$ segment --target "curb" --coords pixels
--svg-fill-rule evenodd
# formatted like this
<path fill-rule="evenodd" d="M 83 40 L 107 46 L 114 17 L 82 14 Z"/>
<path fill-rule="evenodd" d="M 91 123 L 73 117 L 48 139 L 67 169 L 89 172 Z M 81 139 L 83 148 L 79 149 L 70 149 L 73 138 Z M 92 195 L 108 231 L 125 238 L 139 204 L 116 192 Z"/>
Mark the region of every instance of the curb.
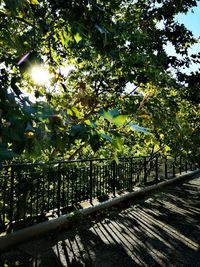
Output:
<path fill-rule="evenodd" d="M 4 251 L 18 244 L 22 243 L 38 236 L 46 233 L 50 231 L 63 226 L 63 225 L 67 226 L 70 222 L 70 221 L 74 214 L 87 215 L 92 213 L 112 206 L 129 199 L 139 196 L 143 196 L 153 191 L 164 187 L 193 176 L 196 174 L 200 173 L 200 170 L 191 171 L 183 175 L 178 176 L 169 180 L 163 181 L 157 184 L 145 187 L 146 188 L 140 188 L 133 192 L 131 192 L 113 199 L 110 199 L 106 201 L 93 206 L 76 211 L 59 217 L 48 221 L 42 222 L 37 224 L 17 231 L 6 235 L 0 238 L 0 252 Z"/>

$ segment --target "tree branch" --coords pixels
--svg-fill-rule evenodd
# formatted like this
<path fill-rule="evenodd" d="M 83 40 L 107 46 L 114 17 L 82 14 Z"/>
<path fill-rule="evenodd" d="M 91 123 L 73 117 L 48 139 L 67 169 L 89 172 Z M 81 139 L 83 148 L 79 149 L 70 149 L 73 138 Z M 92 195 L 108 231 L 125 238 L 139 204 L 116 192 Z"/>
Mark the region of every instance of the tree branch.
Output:
<path fill-rule="evenodd" d="M 69 160 L 73 160 L 76 155 L 80 152 L 85 145 L 85 143 L 83 143 L 79 148 L 75 150 L 75 152 L 71 155 L 70 156 L 68 159 Z"/>
<path fill-rule="evenodd" d="M 12 16 L 11 18 L 24 23 L 25 24 L 26 24 L 32 27 L 33 28 L 38 29 L 40 29 L 33 24 L 35 23 L 32 23 L 20 17 L 16 16 Z M 9 16 L 4 13 L 0 11 L 0 17 L 9 18 L 11 17 Z"/>

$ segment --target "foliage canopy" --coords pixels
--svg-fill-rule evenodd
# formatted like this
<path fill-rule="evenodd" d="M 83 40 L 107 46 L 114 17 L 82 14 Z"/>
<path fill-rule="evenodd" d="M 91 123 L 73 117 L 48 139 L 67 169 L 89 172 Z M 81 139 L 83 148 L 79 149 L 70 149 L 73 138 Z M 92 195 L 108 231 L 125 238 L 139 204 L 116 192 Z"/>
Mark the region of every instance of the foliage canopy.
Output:
<path fill-rule="evenodd" d="M 0 77 L 0 147 L 0 160 L 8 159 L 17 156 L 34 159 L 51 159 L 59 157 L 66 157 L 71 159 L 78 156 L 85 157 L 97 155 L 112 156 L 117 160 L 118 155 L 134 153 L 139 154 L 160 152 L 164 153 L 180 151 L 187 153 L 193 153 L 199 141 L 199 73 L 186 74 L 182 72 L 182 68 L 189 68 L 191 63 L 199 63 L 200 54 L 189 55 L 188 50 L 192 45 L 198 42 L 190 31 L 176 21 L 176 15 L 180 13 L 187 13 L 191 8 L 196 6 L 198 1 L 180 0 L 134 0 L 119 1 L 89 0 L 68 1 L 58 0 L 5 0 L 0 2 L 0 60 L 1 64 Z M 30 75 L 32 66 L 45 66 L 50 74 L 49 80 L 44 84 L 34 83 Z M 166 45 L 172 45 L 178 56 L 166 54 Z M 34 94 L 34 102 L 27 94 Z"/>

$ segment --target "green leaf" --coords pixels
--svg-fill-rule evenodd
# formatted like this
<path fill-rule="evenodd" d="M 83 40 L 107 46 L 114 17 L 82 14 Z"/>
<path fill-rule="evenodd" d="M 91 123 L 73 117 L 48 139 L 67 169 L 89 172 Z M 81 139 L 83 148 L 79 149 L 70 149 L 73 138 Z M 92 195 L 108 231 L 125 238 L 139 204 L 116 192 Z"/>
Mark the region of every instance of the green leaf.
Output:
<path fill-rule="evenodd" d="M 77 118 L 80 119 L 81 117 L 81 115 L 79 111 L 76 107 L 73 106 L 71 109 Z"/>
<path fill-rule="evenodd" d="M 112 120 L 112 124 L 113 122 L 116 126 L 120 126 L 124 125 L 125 121 L 126 123 L 127 115 L 120 115 L 116 117 L 115 116 Z"/>
<path fill-rule="evenodd" d="M 76 33 L 76 35 L 74 35 L 74 38 L 77 44 L 78 43 L 80 42 L 82 38 L 79 33 Z"/>
<path fill-rule="evenodd" d="M 72 41 L 73 41 L 73 39 L 71 35 L 67 33 L 64 29 L 60 29 L 58 32 L 58 39 L 59 38 L 62 45 L 66 47 L 67 47 L 69 42 Z M 57 38 L 57 36 L 55 35 L 54 36 L 56 40 Z"/>
<path fill-rule="evenodd" d="M 38 0 L 29 0 L 29 3 L 33 5 L 38 5 L 39 4 Z"/>
<path fill-rule="evenodd" d="M 115 117 L 120 115 L 118 110 L 115 108 L 110 110 L 109 109 L 108 113 L 110 116 Z"/>
<path fill-rule="evenodd" d="M 34 130 L 30 122 L 28 122 L 26 128 L 25 127 L 25 132 L 34 132 Z"/>
<path fill-rule="evenodd" d="M 102 108 L 99 112 L 101 116 L 102 116 L 110 122 L 116 124 L 116 125 L 121 123 L 124 119 L 124 117 L 122 117 L 126 115 L 121 115 L 120 115 L 118 110 L 116 109 L 112 109 L 108 111 L 108 112 L 103 109 Z M 119 116 L 123 116 L 118 118 L 119 119 L 113 120 L 117 117 Z"/>
<path fill-rule="evenodd" d="M 90 138 L 89 142 L 91 147 L 94 152 L 97 152 L 99 150 L 100 146 L 100 138 L 98 134 L 94 134 L 90 136 Z"/>
<path fill-rule="evenodd" d="M 146 134 L 149 134 L 149 130 L 148 132 L 147 128 L 141 127 L 137 124 L 135 124 L 131 122 L 132 123 L 129 123 L 130 126 L 132 130 Z"/>
<path fill-rule="evenodd" d="M 23 107 L 23 111 L 29 115 L 32 114 L 36 113 L 36 109 L 33 107 L 28 105 L 24 105 Z"/>
<path fill-rule="evenodd" d="M 107 112 L 103 109 L 102 108 L 99 112 L 101 116 L 102 116 L 110 122 L 112 122 L 112 116 Z"/>
<path fill-rule="evenodd" d="M 165 145 L 164 148 L 166 152 L 168 152 L 172 149 L 167 145 Z"/>
<path fill-rule="evenodd" d="M 112 143 L 113 139 L 109 136 L 103 133 L 100 133 L 100 136 L 105 140 L 110 141 L 108 142 Z"/>
<path fill-rule="evenodd" d="M 126 122 L 127 116 L 128 115 L 120 115 L 118 110 L 116 109 L 112 109 L 107 112 L 103 109 L 102 108 L 99 112 L 101 116 L 102 116 L 110 122 L 116 125 L 117 126 L 121 126 Z"/>
<path fill-rule="evenodd" d="M 112 157 L 114 161 L 115 161 L 117 165 L 119 164 L 119 160 L 117 154 L 118 153 L 113 153 Z"/>
<path fill-rule="evenodd" d="M 95 129 L 97 126 L 97 124 L 93 121 L 89 121 L 91 122 L 91 126 Z"/>
<path fill-rule="evenodd" d="M 67 114 L 71 116 L 73 115 L 73 113 L 71 109 L 67 109 Z"/>
<path fill-rule="evenodd" d="M 116 148 L 120 153 L 122 150 L 122 142 L 121 138 L 118 137 L 114 140 L 113 140 L 112 144 L 114 148 Z"/>
<path fill-rule="evenodd" d="M 90 120 L 86 120 L 85 123 L 86 125 L 90 126 L 95 129 L 97 126 L 95 122 Z"/>
<path fill-rule="evenodd" d="M 87 130 L 85 126 L 81 125 L 74 125 L 76 126 L 72 126 L 70 133 L 70 135 L 76 137 L 74 136 L 79 136 L 86 132 L 86 130 Z"/>

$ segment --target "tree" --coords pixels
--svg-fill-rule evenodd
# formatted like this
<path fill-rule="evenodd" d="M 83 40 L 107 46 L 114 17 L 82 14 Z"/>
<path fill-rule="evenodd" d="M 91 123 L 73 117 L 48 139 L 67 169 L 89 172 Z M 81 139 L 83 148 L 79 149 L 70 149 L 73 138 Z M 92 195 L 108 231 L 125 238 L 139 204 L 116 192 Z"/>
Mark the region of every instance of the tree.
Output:
<path fill-rule="evenodd" d="M 1 69 L 1 131 L 2 146 L 1 155 L 2 159 L 13 157 L 13 152 L 17 155 L 31 153 L 31 157 L 41 157 L 41 153 L 49 157 L 64 156 L 71 158 L 82 152 L 90 151 L 102 153 L 102 147 L 106 147 L 112 155 L 116 158 L 118 153 L 126 153 L 128 146 L 135 147 L 142 143 L 147 132 L 142 125 L 150 129 L 152 141 L 142 150 L 149 152 L 152 148 L 151 142 L 160 146 L 160 135 L 172 125 L 172 114 L 177 114 L 181 110 L 180 98 L 177 105 L 173 109 L 174 102 L 170 100 L 166 92 L 174 93 L 179 99 L 179 90 L 188 92 L 187 83 L 188 77 L 180 73 L 180 68 L 184 66 L 189 67 L 190 63 L 199 61 L 199 55 L 188 56 L 188 47 L 197 42 L 190 31 L 175 20 L 175 15 L 181 12 L 186 12 L 191 8 L 197 5 L 197 1 L 152 1 L 148 0 L 128 1 L 88 1 L 36 0 L 10 1 L 1 1 L 0 18 L 1 27 L 0 34 L 0 43 L 3 48 L 0 53 Z M 32 81 L 30 75 L 30 67 L 35 66 L 46 66 L 52 77 L 46 86 L 37 84 Z M 167 54 L 164 48 L 168 43 L 172 44 L 177 52 L 182 58 L 172 57 Z M 26 92 L 34 92 L 37 101 L 33 104 L 26 96 Z M 166 114 L 161 114 L 158 101 L 163 101 L 163 108 L 168 107 L 170 111 Z M 132 92 L 127 92 L 126 86 L 129 81 L 133 85 Z M 65 66 L 70 66 L 71 70 L 67 75 L 62 71 Z M 173 147 L 169 140 L 165 140 L 167 145 Z M 162 124 L 159 116 L 165 117 Z M 182 132 L 183 123 L 178 129 Z M 158 27 L 162 23 L 164 27 Z"/>

